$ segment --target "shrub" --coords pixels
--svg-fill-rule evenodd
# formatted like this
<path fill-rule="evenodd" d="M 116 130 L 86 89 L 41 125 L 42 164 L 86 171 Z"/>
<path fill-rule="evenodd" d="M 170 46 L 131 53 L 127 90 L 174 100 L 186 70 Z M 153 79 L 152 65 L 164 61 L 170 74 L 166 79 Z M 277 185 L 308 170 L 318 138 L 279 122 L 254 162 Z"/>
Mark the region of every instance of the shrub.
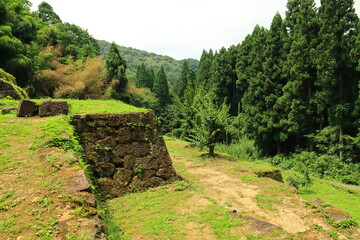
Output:
<path fill-rule="evenodd" d="M 250 139 L 246 137 L 243 137 L 241 138 L 235 142 L 229 145 L 223 144 L 217 144 L 216 147 L 216 151 L 226 153 L 237 158 L 243 160 L 254 161 L 260 158 L 260 150 L 256 147 L 255 142 L 255 141 Z"/>
<path fill-rule="evenodd" d="M 286 179 L 289 185 L 297 189 L 301 188 L 299 187 L 309 186 L 312 182 L 309 176 L 309 174 L 307 171 L 305 174 L 297 172 L 293 172 L 291 176 L 290 176 Z"/>

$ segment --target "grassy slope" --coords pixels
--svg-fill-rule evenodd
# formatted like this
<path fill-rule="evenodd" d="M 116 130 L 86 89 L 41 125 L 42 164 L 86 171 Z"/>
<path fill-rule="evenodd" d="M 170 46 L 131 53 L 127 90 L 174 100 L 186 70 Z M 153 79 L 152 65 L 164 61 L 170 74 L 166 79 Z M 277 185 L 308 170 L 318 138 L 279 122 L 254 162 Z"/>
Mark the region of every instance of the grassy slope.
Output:
<path fill-rule="evenodd" d="M 77 144 L 73 137 L 72 127 L 68 122 L 68 117 L 62 116 L 43 118 L 36 117 L 30 118 L 17 118 L 14 113 L 7 115 L 0 115 L 0 239 L 15 239 L 22 237 L 21 239 L 47 239 L 64 238 L 67 234 L 67 239 L 83 239 L 74 237 L 79 234 L 78 226 L 88 214 L 87 208 L 77 204 L 71 200 L 67 187 L 69 177 L 71 173 L 82 168 L 76 157 Z M 85 101 L 75 100 L 66 100 L 71 104 L 70 115 L 78 113 L 106 113 L 147 111 L 145 109 L 141 109 L 130 106 L 118 101 L 111 101 L 89 100 Z M 19 101 L 11 100 L 0 100 L 0 109 L 5 108 L 17 107 Z M 58 147 L 48 147 L 49 144 L 57 144 L 67 142 L 67 152 Z M 39 103 L 43 100 L 34 100 Z"/>
<path fill-rule="evenodd" d="M 299 194 L 307 200 L 311 201 L 315 198 L 319 198 L 327 203 L 332 205 L 350 214 L 359 225 L 360 223 L 360 191 L 358 190 L 349 189 L 344 187 L 338 186 L 336 184 L 330 183 L 324 180 L 318 179 L 314 179 L 314 184 L 309 187 L 300 189 Z"/>

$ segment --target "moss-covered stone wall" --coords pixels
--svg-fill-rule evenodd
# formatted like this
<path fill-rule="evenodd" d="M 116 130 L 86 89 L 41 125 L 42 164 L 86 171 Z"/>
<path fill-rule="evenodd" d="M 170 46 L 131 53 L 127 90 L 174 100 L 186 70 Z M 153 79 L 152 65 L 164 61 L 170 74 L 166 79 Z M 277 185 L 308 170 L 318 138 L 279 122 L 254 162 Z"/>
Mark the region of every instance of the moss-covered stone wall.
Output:
<path fill-rule="evenodd" d="M 143 112 L 141 113 L 96 114 L 81 114 L 72 116 L 72 123 L 75 128 L 85 152 L 85 161 L 89 164 L 90 168 L 97 180 L 98 186 L 105 196 L 114 197 L 121 196 L 127 193 L 132 192 L 151 187 L 155 187 L 169 183 L 177 179 L 178 177 L 174 169 L 154 113 L 152 112 Z"/>

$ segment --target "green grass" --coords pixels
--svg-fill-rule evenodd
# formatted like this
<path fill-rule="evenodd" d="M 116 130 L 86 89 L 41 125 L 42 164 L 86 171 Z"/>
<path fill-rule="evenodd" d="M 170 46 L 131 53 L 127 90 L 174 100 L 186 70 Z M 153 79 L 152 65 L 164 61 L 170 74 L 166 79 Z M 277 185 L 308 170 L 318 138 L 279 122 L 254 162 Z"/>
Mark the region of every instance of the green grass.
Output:
<path fill-rule="evenodd" d="M 9 108 L 16 108 L 18 105 L 18 100 L 14 100 L 0 99 L 0 109 Z"/>
<path fill-rule="evenodd" d="M 230 212 L 228 209 L 212 204 L 201 210 L 198 213 L 200 217 L 199 223 L 209 224 L 213 232 L 214 232 L 218 239 L 235 240 L 240 239 L 240 235 L 231 233 L 231 229 L 240 226 L 245 225 L 246 222 L 241 218 L 230 218 Z"/>
<path fill-rule="evenodd" d="M 123 197 L 114 199 L 109 201 L 109 207 L 122 229 L 126 230 L 127 235 L 122 237 L 124 239 L 132 239 L 133 234 L 140 234 L 140 235 L 150 239 L 183 239 L 185 229 L 183 229 L 184 224 L 189 221 L 190 216 L 177 212 L 172 208 L 193 195 L 184 189 L 182 189 L 184 185 L 183 183 L 178 185 L 178 187 L 173 190 L 169 189 L 165 186 L 157 189 L 151 189 L 145 192 L 129 194 Z"/>
<path fill-rule="evenodd" d="M 15 154 L 4 154 L 0 153 L 0 173 L 10 168 L 16 167 L 15 166 L 20 164 L 20 162 L 13 159 L 14 155 Z"/>
<path fill-rule="evenodd" d="M 327 203 L 332 205 L 350 214 L 357 223 L 360 224 L 360 190 L 351 190 L 344 187 L 336 187 L 329 183 L 328 184 L 325 180 L 321 180 L 314 177 L 313 181 L 314 181 L 313 185 L 305 188 L 300 188 L 299 192 L 301 196 L 307 200 L 311 201 L 315 198 L 319 198 Z"/>
<path fill-rule="evenodd" d="M 144 112 L 149 110 L 143 108 L 139 108 L 126 104 L 121 101 L 115 100 L 88 100 L 66 99 L 52 99 L 55 100 L 67 101 L 70 105 L 69 111 L 69 115 L 79 114 L 92 113 L 117 113 L 138 112 Z M 0 109 L 7 108 L 13 108 L 18 106 L 19 101 L 15 100 L 10 100 L 0 99 Z M 51 100 L 49 99 L 33 99 L 31 100 L 37 103 L 37 104 L 41 104 L 44 100 Z"/>
<path fill-rule="evenodd" d="M 6 219 L 0 220 L 0 232 L 3 232 L 13 234 L 15 235 L 20 233 L 20 230 L 16 227 L 16 223 L 15 220 L 11 220 L 4 218 Z"/>
<path fill-rule="evenodd" d="M 85 100 L 65 99 L 60 99 L 66 101 L 72 106 L 69 109 L 69 115 L 77 114 L 90 113 L 116 113 L 137 112 L 143 112 L 148 111 L 147 109 L 139 108 L 126 104 L 120 101 L 114 100 Z"/>

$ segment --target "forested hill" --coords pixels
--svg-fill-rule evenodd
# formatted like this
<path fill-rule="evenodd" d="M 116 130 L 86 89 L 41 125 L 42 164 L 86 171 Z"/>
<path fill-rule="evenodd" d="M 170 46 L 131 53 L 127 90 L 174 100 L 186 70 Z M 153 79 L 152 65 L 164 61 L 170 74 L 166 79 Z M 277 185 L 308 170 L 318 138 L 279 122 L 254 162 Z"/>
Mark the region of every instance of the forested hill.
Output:
<path fill-rule="evenodd" d="M 168 81 L 173 85 L 178 80 L 181 74 L 182 69 L 184 60 L 176 60 L 168 56 L 159 55 L 154 53 L 149 52 L 128 47 L 117 45 L 119 49 L 120 54 L 126 60 L 128 68 L 126 73 L 135 75 L 139 65 L 143 63 L 148 67 L 153 68 L 157 72 L 163 65 Z M 102 55 L 106 56 L 109 51 L 111 43 L 103 40 L 99 40 L 100 50 Z M 195 71 L 199 65 L 199 60 L 188 58 L 190 59 L 186 59 L 188 66 Z"/>

